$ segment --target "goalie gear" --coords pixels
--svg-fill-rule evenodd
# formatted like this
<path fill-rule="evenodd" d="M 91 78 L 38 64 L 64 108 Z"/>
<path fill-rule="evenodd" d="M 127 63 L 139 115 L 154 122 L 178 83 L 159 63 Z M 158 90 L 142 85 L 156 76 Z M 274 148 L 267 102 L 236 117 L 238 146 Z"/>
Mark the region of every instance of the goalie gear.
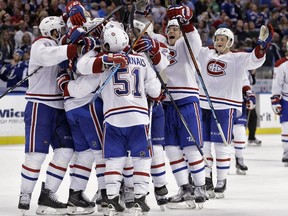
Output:
<path fill-rule="evenodd" d="M 129 42 L 129 38 L 127 34 L 123 29 L 116 27 L 111 27 L 109 28 L 105 28 L 103 32 L 102 39 L 103 43 L 103 47 L 104 51 L 116 53 L 118 53 L 124 50 L 124 48 L 128 46 Z"/>
<path fill-rule="evenodd" d="M 226 45 L 227 48 L 229 48 L 233 46 L 234 42 L 234 35 L 232 31 L 230 29 L 226 28 L 220 28 L 216 30 L 214 34 L 214 40 L 213 38 L 214 44 L 215 47 L 215 40 L 217 35 L 223 35 L 228 37 L 228 41 Z"/>
<path fill-rule="evenodd" d="M 55 16 L 51 16 L 44 18 L 41 22 L 39 26 L 40 31 L 42 35 L 43 36 L 47 36 L 53 39 L 59 40 L 60 39 L 62 35 L 63 29 L 65 29 L 65 24 L 63 20 L 59 17 Z M 58 33 L 58 38 L 54 38 L 51 33 L 52 33 L 53 30 L 56 30 Z"/>
<path fill-rule="evenodd" d="M 273 112 L 277 115 L 281 115 L 282 113 L 282 108 L 280 95 L 273 95 L 271 98 L 271 103 Z"/>

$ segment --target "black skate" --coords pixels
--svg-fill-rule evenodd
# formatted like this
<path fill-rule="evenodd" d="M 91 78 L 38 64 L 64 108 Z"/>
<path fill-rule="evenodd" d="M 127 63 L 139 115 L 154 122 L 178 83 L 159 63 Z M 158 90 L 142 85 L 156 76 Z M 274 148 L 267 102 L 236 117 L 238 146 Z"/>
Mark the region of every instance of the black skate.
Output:
<path fill-rule="evenodd" d="M 24 215 L 26 211 L 30 209 L 31 194 L 25 194 L 21 192 L 19 198 L 18 209 L 20 209 L 23 215 Z"/>
<path fill-rule="evenodd" d="M 156 187 L 154 188 L 154 192 L 157 203 L 157 205 L 159 205 L 161 210 L 163 211 L 165 210 L 164 206 L 168 203 L 168 200 L 166 196 L 168 193 L 168 191 L 166 185 L 165 185 L 161 187 Z"/>
<path fill-rule="evenodd" d="M 212 176 L 210 177 L 212 178 L 206 177 L 205 179 L 206 191 L 208 195 L 209 198 L 215 198 L 214 188 Z"/>
<path fill-rule="evenodd" d="M 282 161 L 283 162 L 285 167 L 288 167 L 288 152 L 284 152 L 283 156 Z"/>
<path fill-rule="evenodd" d="M 217 200 L 218 199 L 224 198 L 224 193 L 226 189 L 226 179 L 222 180 L 217 180 L 217 182 L 216 186 L 214 190 Z"/>
<path fill-rule="evenodd" d="M 36 211 L 36 214 L 43 215 L 48 215 L 46 214 L 53 215 L 66 215 L 67 209 L 67 204 L 62 203 L 57 200 L 57 198 L 56 194 L 45 188 L 45 184 L 46 183 L 42 182 L 42 186 L 40 195 L 38 201 L 38 207 Z"/>
<path fill-rule="evenodd" d="M 241 175 L 246 175 L 246 170 L 247 172 L 248 168 L 244 163 L 244 162 L 243 158 L 237 158 L 236 156 L 236 174 Z"/>
<path fill-rule="evenodd" d="M 133 207 L 135 203 L 134 198 L 134 189 L 135 188 L 131 187 L 124 186 L 124 199 L 125 207 L 128 209 L 134 208 Z"/>
<path fill-rule="evenodd" d="M 206 186 L 204 185 L 202 186 L 195 186 L 194 194 L 195 198 L 195 203 L 198 204 L 199 209 L 202 209 L 203 208 L 203 204 L 207 199 L 208 201 L 208 195 L 206 193 L 206 188 L 205 190 Z"/>
<path fill-rule="evenodd" d="M 67 206 L 67 214 L 70 215 L 79 215 L 92 214 L 94 211 L 95 203 L 90 201 L 85 195 L 82 190 L 78 191 L 75 191 L 71 189 L 69 191 L 69 196 Z"/>
<path fill-rule="evenodd" d="M 97 206 L 97 211 L 99 212 L 103 212 L 107 211 L 107 207 L 108 207 L 107 201 L 108 197 L 107 196 L 106 189 L 100 189 L 102 190 L 98 190 L 94 196 L 92 200 L 92 202 L 96 201 L 95 202 Z"/>
<path fill-rule="evenodd" d="M 196 206 L 193 200 L 193 190 L 192 185 L 188 184 L 186 184 L 181 186 L 178 192 L 178 194 L 168 198 L 168 202 L 166 205 L 167 208 L 176 209 L 181 209 L 185 208 L 194 209 Z"/>
<path fill-rule="evenodd" d="M 123 216 L 124 214 L 124 212 L 125 208 L 120 204 L 120 200 L 119 196 L 114 197 L 113 199 L 109 199 L 108 197 L 107 201 L 108 207 L 107 211 L 107 215 L 112 216 L 116 215 L 119 216 Z"/>
<path fill-rule="evenodd" d="M 143 196 L 139 198 L 135 198 L 135 202 L 134 206 L 135 212 L 135 216 L 138 216 L 145 215 L 150 211 L 150 207 L 147 204 L 145 200 L 146 200 L 146 195 Z"/>

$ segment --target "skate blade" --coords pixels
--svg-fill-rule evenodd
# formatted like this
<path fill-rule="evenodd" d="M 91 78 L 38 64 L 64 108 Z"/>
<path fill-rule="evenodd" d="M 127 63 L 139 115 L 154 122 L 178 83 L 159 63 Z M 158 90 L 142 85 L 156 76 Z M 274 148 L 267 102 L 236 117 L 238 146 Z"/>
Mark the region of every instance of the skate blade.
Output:
<path fill-rule="evenodd" d="M 77 207 L 73 206 L 72 208 L 72 206 L 68 206 L 67 210 L 67 214 L 70 215 L 85 215 L 94 213 L 94 207 L 88 208 Z"/>
<path fill-rule="evenodd" d="M 215 191 L 207 191 L 208 198 L 210 199 L 214 199 L 216 196 L 214 192 Z"/>
<path fill-rule="evenodd" d="M 106 216 L 124 216 L 124 212 L 115 212 L 117 211 L 113 208 L 108 208 L 106 213 L 103 214 Z"/>
<path fill-rule="evenodd" d="M 284 162 L 284 166 L 287 167 L 288 167 L 288 162 Z"/>
<path fill-rule="evenodd" d="M 36 214 L 41 215 L 66 215 L 67 211 L 67 208 L 57 209 L 45 206 L 43 206 L 39 205 L 36 211 Z"/>
<path fill-rule="evenodd" d="M 169 202 L 166 204 L 166 208 L 173 209 L 195 209 L 196 207 L 196 206 L 193 200 L 188 200 L 186 201 L 174 203 L 173 202 Z"/>
<path fill-rule="evenodd" d="M 161 211 L 165 211 L 165 206 L 167 205 L 163 204 L 165 205 L 159 205 Z"/>
<path fill-rule="evenodd" d="M 149 213 L 147 212 L 142 212 L 142 210 L 140 206 L 136 206 L 138 207 L 134 207 L 134 214 L 132 215 L 137 216 L 145 216 Z"/>
<path fill-rule="evenodd" d="M 197 203 L 199 209 L 203 209 L 204 206 L 203 203 Z"/>
<path fill-rule="evenodd" d="M 239 175 L 246 175 L 246 171 L 241 170 L 237 168 L 236 170 L 236 174 Z"/>
<path fill-rule="evenodd" d="M 21 215 L 24 216 L 26 215 L 27 210 L 23 209 L 21 209 Z"/>
<path fill-rule="evenodd" d="M 215 195 L 217 199 L 221 199 L 225 197 L 224 194 L 225 193 L 215 193 Z"/>

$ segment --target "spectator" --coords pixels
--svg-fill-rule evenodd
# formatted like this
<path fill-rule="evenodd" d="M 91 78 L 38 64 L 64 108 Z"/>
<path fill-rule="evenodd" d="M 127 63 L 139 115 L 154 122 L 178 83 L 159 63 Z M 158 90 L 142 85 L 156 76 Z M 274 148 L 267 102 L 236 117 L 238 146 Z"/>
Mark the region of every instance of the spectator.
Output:
<path fill-rule="evenodd" d="M 100 18 L 104 18 L 107 14 L 107 5 L 105 1 L 101 1 L 99 7 L 100 5 L 100 9 L 98 10 L 98 14 Z"/>
<path fill-rule="evenodd" d="M 19 23 L 18 27 L 19 29 L 15 34 L 14 39 L 15 43 L 15 47 L 16 49 L 25 44 L 23 44 L 23 38 L 23 37 L 26 32 L 28 34 L 28 38 L 30 35 L 29 41 L 30 39 L 30 46 L 31 44 L 31 40 L 32 42 L 35 38 L 31 32 L 26 31 L 26 27 L 27 25 L 22 19 Z M 26 39 L 24 39 L 24 40 L 28 40 Z"/>
<path fill-rule="evenodd" d="M 13 55 L 14 47 L 13 41 L 12 41 L 8 30 L 2 30 L 0 40 L 0 64 L 2 65 L 10 63 Z"/>
<path fill-rule="evenodd" d="M 161 1 L 159 0 L 155 0 L 154 3 L 154 4 L 151 9 L 151 14 L 155 25 L 157 24 L 161 25 L 163 19 L 165 18 L 166 14 L 166 8 L 161 5 Z"/>
<path fill-rule="evenodd" d="M 51 0 L 50 6 L 48 10 L 47 11 L 49 16 L 60 16 L 62 15 L 62 11 L 58 8 L 58 0 Z"/>

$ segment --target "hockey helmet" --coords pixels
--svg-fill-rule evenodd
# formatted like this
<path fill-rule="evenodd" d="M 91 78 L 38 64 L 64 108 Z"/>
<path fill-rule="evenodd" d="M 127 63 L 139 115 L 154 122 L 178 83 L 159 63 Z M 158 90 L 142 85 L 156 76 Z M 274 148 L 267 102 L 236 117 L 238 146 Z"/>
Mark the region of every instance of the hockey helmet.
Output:
<path fill-rule="evenodd" d="M 139 32 L 143 32 L 142 31 L 146 26 L 148 24 L 135 19 L 134 21 L 133 19 L 133 22 L 134 28 L 139 30 Z M 150 36 L 152 36 L 154 32 L 153 22 L 152 24 L 151 22 L 146 30 L 146 33 Z"/>
<path fill-rule="evenodd" d="M 89 31 L 98 25 L 103 22 L 104 18 L 94 18 L 92 21 L 90 18 L 86 18 L 86 21 L 83 25 L 83 29 L 87 31 Z"/>
<path fill-rule="evenodd" d="M 65 29 L 65 24 L 63 20 L 59 17 L 55 16 L 50 16 L 45 18 L 41 21 L 41 22 L 39 26 L 40 31 L 42 35 L 42 36 L 46 36 L 51 37 L 53 38 L 51 34 L 52 30 L 57 30 L 58 34 L 59 34 L 59 38 L 56 39 L 59 39 L 62 35 L 64 27 Z"/>
<path fill-rule="evenodd" d="M 169 27 L 172 26 L 180 27 L 177 19 L 171 19 L 173 20 L 168 21 L 166 29 L 166 32 L 168 32 Z"/>
<path fill-rule="evenodd" d="M 116 27 L 111 27 L 103 30 L 101 40 L 102 38 L 103 49 L 108 52 L 110 52 L 117 53 L 122 51 L 129 43 L 129 38 L 127 34 L 123 29 Z"/>
<path fill-rule="evenodd" d="M 232 46 L 234 42 L 234 35 L 232 31 L 230 29 L 226 28 L 220 28 L 216 30 L 214 34 L 214 41 L 215 43 L 215 39 L 217 35 L 223 35 L 228 37 L 228 41 L 231 43 L 229 45 L 228 42 L 226 46 L 229 48 L 232 47 Z"/>

